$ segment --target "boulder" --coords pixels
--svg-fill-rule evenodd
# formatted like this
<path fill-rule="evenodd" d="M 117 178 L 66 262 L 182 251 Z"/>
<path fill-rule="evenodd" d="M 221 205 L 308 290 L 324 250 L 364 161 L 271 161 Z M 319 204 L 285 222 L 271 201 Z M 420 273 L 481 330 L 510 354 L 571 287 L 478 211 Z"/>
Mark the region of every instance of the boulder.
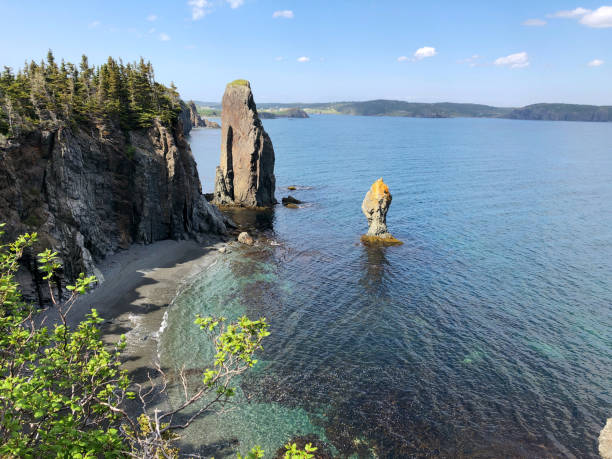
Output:
<path fill-rule="evenodd" d="M 371 187 L 369 191 L 367 192 L 362 204 L 362 210 L 367 219 L 369 227 L 367 234 L 362 237 L 362 241 L 368 243 L 401 244 L 401 242 L 392 236 L 388 231 L 386 222 L 386 218 L 392 199 L 388 186 L 384 183 L 382 178 L 379 178 Z"/>
<path fill-rule="evenodd" d="M 239 242 L 246 245 L 253 246 L 255 242 L 253 238 L 246 232 L 243 232 L 239 234 L 238 238 L 238 242 Z"/>
<path fill-rule="evenodd" d="M 274 197 L 275 185 L 274 167 L 275 157 L 272 143 L 259 118 L 249 82 L 245 80 L 237 80 L 227 85 L 222 102 L 222 112 L 221 155 L 220 164 L 217 168 L 215 181 L 214 204 L 248 207 L 269 207 L 277 203 Z"/>
<path fill-rule="evenodd" d="M 299 200 L 290 195 L 287 197 L 283 197 L 282 200 L 282 204 L 286 206 L 289 204 L 299 204 L 303 202 Z"/>

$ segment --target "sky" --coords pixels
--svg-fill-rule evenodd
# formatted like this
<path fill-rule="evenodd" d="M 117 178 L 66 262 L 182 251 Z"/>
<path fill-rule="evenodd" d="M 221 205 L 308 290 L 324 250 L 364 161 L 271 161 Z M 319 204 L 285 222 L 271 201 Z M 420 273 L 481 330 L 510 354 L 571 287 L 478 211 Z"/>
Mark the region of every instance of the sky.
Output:
<path fill-rule="evenodd" d="M 56 58 L 78 63 L 83 52 L 93 64 L 101 64 L 109 55 L 127 62 L 143 57 L 153 63 L 157 80 L 167 85 L 173 80 L 185 100 L 220 101 L 227 82 L 240 78 L 249 79 L 257 102 L 317 102 L 394 99 L 418 102 L 468 102 L 504 106 L 520 106 L 541 102 L 555 102 L 612 105 L 612 4 L 588 1 L 461 0 L 257 0 L 93 1 L 0 1 L 0 66 L 22 67 L 25 60 L 41 60 L 51 48 Z"/>

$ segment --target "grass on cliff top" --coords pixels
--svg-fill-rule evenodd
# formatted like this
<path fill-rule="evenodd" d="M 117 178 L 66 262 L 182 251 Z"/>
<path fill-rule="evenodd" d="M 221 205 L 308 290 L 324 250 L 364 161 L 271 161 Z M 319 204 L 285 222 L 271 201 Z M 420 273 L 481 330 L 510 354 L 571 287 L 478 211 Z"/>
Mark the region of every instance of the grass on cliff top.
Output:
<path fill-rule="evenodd" d="M 242 79 L 238 79 L 229 83 L 228 86 L 243 86 L 250 87 L 250 84 L 248 80 Z"/>

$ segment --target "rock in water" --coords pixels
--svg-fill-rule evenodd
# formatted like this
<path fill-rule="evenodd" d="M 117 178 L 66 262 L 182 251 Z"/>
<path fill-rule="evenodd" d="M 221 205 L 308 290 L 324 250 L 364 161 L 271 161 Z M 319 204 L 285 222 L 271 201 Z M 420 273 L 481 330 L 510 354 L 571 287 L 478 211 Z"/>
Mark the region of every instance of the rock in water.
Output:
<path fill-rule="evenodd" d="M 287 197 L 283 197 L 282 200 L 281 199 L 283 205 L 294 204 L 300 204 L 303 202 L 299 200 L 290 195 Z"/>
<path fill-rule="evenodd" d="M 245 80 L 237 80 L 227 85 L 222 102 L 222 138 L 220 166 L 217 168 L 215 182 L 214 203 L 220 205 L 228 205 L 248 207 L 269 207 L 276 203 L 274 196 L 275 186 L 274 165 L 275 157 L 272 143 L 259 118 L 249 82 Z"/>
<path fill-rule="evenodd" d="M 384 183 L 382 177 L 374 183 L 366 194 L 362 204 L 362 210 L 368 221 L 369 229 L 366 235 L 362 236 L 362 241 L 366 243 L 401 244 L 401 242 L 392 236 L 388 231 L 386 222 L 386 218 L 392 199 L 388 186 Z"/>
<path fill-rule="evenodd" d="M 238 238 L 238 242 L 242 243 L 243 244 L 253 246 L 255 242 L 253 238 L 246 232 L 243 232 L 239 234 Z"/>

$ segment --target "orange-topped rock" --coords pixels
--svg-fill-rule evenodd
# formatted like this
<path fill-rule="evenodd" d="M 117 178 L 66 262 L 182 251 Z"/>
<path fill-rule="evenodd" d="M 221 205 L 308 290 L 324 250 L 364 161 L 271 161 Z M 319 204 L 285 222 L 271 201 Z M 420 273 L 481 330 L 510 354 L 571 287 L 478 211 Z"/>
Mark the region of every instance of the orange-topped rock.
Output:
<path fill-rule="evenodd" d="M 388 186 L 384 183 L 382 178 L 374 182 L 369 191 L 367 192 L 362 204 L 362 210 L 368 221 L 369 228 L 367 234 L 362 237 L 362 241 L 366 243 L 401 244 L 401 242 L 392 236 L 388 231 L 386 223 L 386 218 L 392 199 Z"/>

